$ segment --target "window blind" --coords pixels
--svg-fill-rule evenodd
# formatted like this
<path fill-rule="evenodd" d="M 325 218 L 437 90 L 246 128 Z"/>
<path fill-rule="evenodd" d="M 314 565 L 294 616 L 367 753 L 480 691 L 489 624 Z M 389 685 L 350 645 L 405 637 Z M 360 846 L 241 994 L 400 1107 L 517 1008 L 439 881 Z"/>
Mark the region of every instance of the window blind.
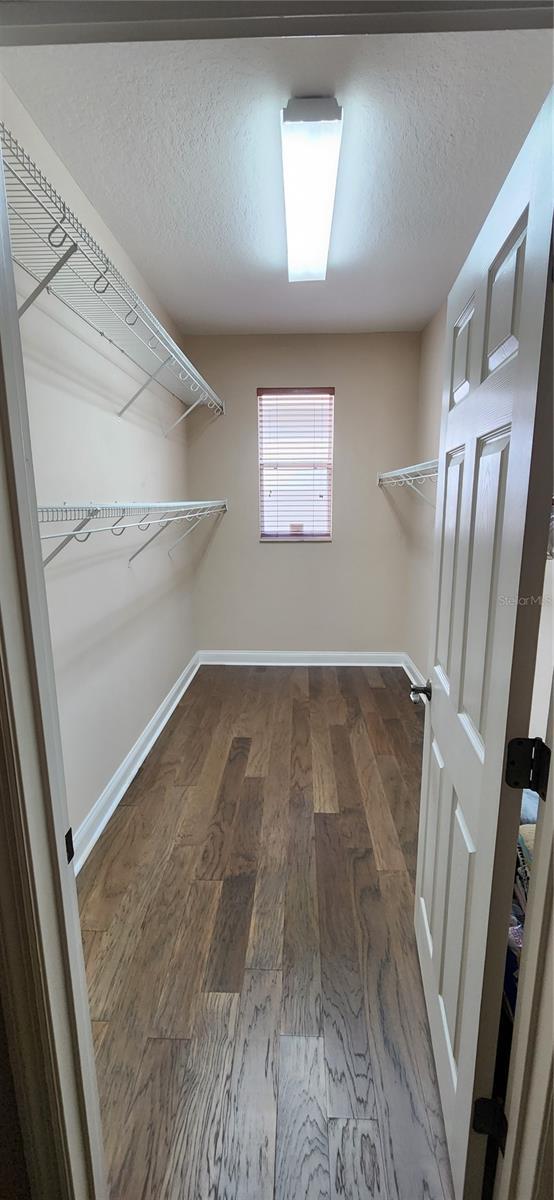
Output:
<path fill-rule="evenodd" d="M 258 389 L 259 481 L 260 507 L 260 536 L 262 540 L 330 540 L 332 533 L 333 435 L 334 409 L 334 388 L 300 389 Z"/>

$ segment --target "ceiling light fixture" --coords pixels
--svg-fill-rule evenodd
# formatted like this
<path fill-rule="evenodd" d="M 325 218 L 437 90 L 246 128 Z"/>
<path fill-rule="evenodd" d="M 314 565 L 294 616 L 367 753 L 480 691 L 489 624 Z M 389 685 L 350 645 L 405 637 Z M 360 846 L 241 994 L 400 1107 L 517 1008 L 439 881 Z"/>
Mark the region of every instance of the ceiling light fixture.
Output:
<path fill-rule="evenodd" d="M 342 130 L 342 109 L 334 97 L 291 98 L 281 114 L 281 132 L 288 258 L 288 276 L 290 282 L 324 280 L 326 275 Z"/>

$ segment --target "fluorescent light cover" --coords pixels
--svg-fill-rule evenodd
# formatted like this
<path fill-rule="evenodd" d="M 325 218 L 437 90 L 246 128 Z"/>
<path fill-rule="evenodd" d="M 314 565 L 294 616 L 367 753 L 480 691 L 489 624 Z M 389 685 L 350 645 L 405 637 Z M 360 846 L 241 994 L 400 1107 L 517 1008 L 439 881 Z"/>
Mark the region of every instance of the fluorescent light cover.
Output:
<path fill-rule="evenodd" d="M 326 275 L 342 130 L 342 110 L 334 97 L 291 99 L 281 115 L 281 125 L 289 282 L 324 280 Z"/>

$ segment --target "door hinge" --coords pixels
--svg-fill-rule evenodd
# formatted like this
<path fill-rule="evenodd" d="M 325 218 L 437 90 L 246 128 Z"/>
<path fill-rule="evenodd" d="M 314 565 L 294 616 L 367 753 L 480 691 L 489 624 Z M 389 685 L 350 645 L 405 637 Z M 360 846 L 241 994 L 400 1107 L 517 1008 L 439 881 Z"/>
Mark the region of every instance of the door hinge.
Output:
<path fill-rule="evenodd" d="M 67 860 L 68 865 L 73 860 L 74 856 L 74 852 L 73 837 L 72 828 L 70 826 L 65 835 L 65 843 Z"/>
<path fill-rule="evenodd" d="M 502 1102 L 495 1098 L 477 1098 L 474 1103 L 472 1128 L 475 1132 L 489 1136 L 504 1154 L 508 1129 L 508 1123 Z"/>
<path fill-rule="evenodd" d="M 510 787 L 518 789 L 523 788 L 529 788 L 537 793 L 544 800 L 546 799 L 551 753 L 550 749 L 541 738 L 514 738 L 508 742 L 506 763 L 505 780 Z"/>

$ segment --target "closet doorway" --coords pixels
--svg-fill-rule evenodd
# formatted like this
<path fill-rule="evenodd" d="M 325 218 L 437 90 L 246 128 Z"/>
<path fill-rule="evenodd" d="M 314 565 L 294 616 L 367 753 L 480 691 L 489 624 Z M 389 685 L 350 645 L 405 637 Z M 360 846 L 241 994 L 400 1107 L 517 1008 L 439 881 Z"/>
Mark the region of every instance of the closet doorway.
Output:
<path fill-rule="evenodd" d="M 467 1085 L 453 1098 L 445 1064 L 443 1028 L 431 1017 L 431 1043 L 417 965 L 412 917 L 422 722 L 400 666 L 251 662 L 248 667 L 203 664 L 83 869 L 79 886 L 95 1039 L 112 1189 L 125 1199 L 147 1183 L 167 1197 L 180 1193 L 191 1170 L 193 1195 L 226 1198 L 294 1196 L 299 1176 L 317 1180 L 332 1199 L 343 1191 L 407 1195 L 414 1184 L 439 1197 L 478 1195 L 484 1156 L 469 1128 L 474 1090 Z M 65 802 L 23 376 L 6 216 L 1 212 L 1 342 L 6 401 L 2 431 L 6 464 L 2 532 L 6 566 L 1 615 L 14 639 L 1 653 L 6 686 L 1 711 L 11 809 L 6 812 L 6 869 L 1 894 L 3 925 L 16 912 L 18 934 L 8 944 L 13 1026 L 32 1061 L 25 1021 L 42 1053 L 19 1079 L 20 1104 L 37 1116 L 42 1147 L 34 1165 L 39 1195 L 105 1197 L 95 1078 L 71 863 L 71 835 Z M 480 479 L 476 440 L 486 441 L 485 496 L 510 505 L 528 571 L 537 575 L 539 556 L 528 526 L 543 519 L 544 468 L 516 429 L 518 469 L 513 478 L 507 450 L 512 412 L 501 397 L 504 366 L 538 363 L 542 321 L 540 279 L 547 240 L 537 236 L 536 197 L 522 187 L 523 205 L 478 281 L 481 307 L 455 289 L 448 320 L 454 368 L 447 373 L 445 432 L 440 463 L 439 513 L 485 514 L 480 535 L 487 536 L 491 511 L 467 482 L 448 501 L 451 478 L 460 476 L 460 439 L 451 440 L 450 417 L 497 370 L 499 414 L 484 430 L 464 426 L 470 482 Z M 427 715 L 423 820 L 416 891 L 425 900 L 425 862 L 430 863 L 430 891 L 443 894 L 446 931 L 459 903 L 471 917 L 464 888 L 474 868 L 457 870 L 458 829 L 471 855 L 479 848 L 467 812 L 449 796 L 445 808 L 457 823 L 448 839 L 448 880 L 441 875 L 432 841 L 431 755 L 455 777 L 457 753 L 431 714 L 444 682 L 437 674 Z M 448 936 L 448 1033 L 455 1057 L 466 1018 L 466 995 L 455 994 L 453 1032 L 450 1005 L 470 938 Z M 502 830 L 502 871 L 490 870 L 495 930 L 507 896 L 508 832 Z M 482 974 L 490 1028 L 499 986 L 498 954 L 487 946 Z M 474 359 L 476 332 L 501 324 L 507 310 L 517 324 Z M 492 1056 L 480 1056 L 482 1029 L 468 1055 L 487 1094 Z M 429 969 L 425 981 L 430 1012 L 443 997 Z M 536 379 L 527 374 L 527 429 L 532 428 Z M 531 246 L 532 304 L 525 305 L 528 262 L 520 248 Z M 437 626 L 441 615 L 444 552 L 437 581 Z M 433 1060 L 434 1050 L 447 1125 L 445 1135 Z M 509 720 L 527 720 L 530 694 Z M 496 280 L 501 293 L 500 316 L 494 313 Z M 501 707 L 494 673 L 487 686 Z M 531 659 L 536 621 L 525 641 Z M 453 583 L 447 617 L 457 613 Z M 514 699 L 503 672 L 503 700 Z M 453 1193 L 446 1144 L 456 1170 Z M 494 489 L 494 452 L 502 457 Z M 437 527 L 448 544 L 448 522 Z"/>

